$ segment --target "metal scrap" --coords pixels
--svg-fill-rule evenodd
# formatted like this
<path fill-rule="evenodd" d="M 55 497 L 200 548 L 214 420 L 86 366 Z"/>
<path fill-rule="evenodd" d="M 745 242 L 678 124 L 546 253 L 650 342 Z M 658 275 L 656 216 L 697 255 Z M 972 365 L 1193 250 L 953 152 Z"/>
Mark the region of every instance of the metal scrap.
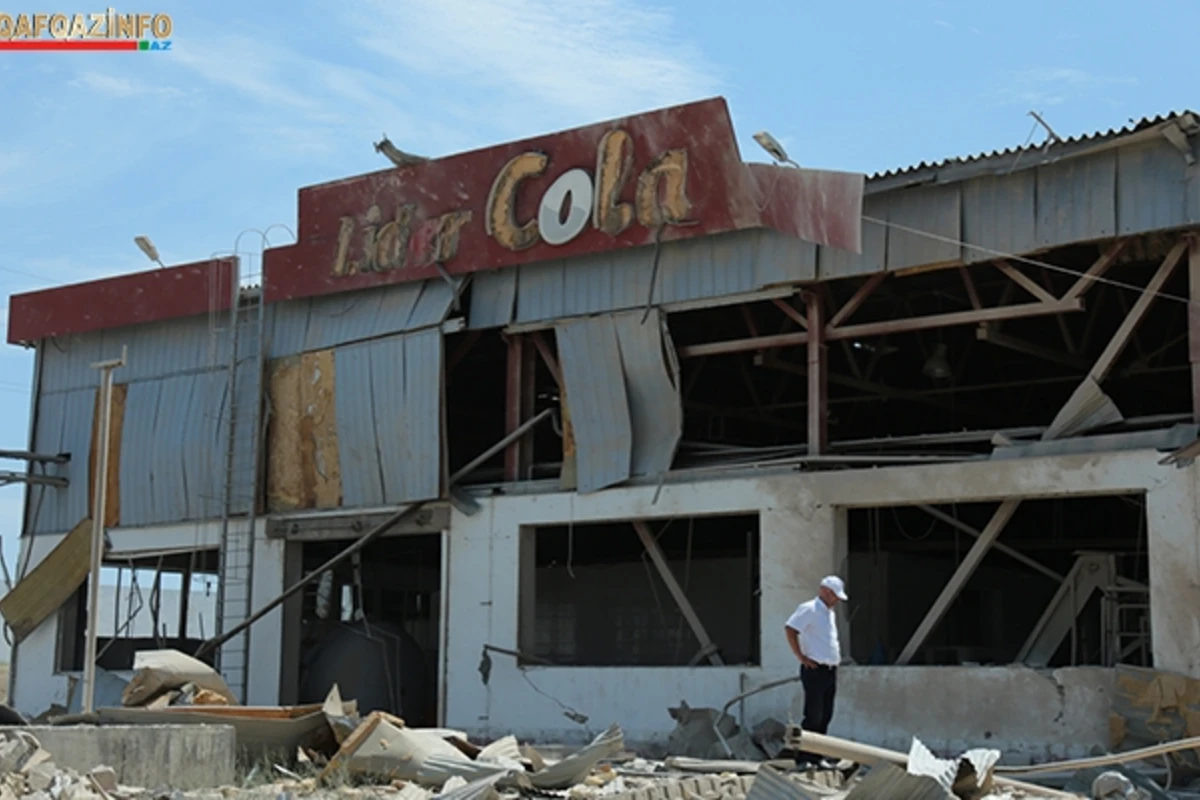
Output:
<path fill-rule="evenodd" d="M 529 780 L 536 789 L 564 789 L 581 782 L 586 778 L 601 760 L 614 757 L 620 753 L 624 746 L 623 730 L 615 722 L 588 745 L 575 753 L 528 776 Z"/>

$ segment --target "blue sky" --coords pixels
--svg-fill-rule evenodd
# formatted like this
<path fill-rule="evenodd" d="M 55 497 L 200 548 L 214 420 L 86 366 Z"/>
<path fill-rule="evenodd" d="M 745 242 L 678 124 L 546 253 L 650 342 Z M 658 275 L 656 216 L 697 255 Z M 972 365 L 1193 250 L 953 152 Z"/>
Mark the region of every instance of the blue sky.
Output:
<path fill-rule="evenodd" d="M 280 223 L 295 227 L 296 188 L 384 167 L 371 145 L 384 131 L 402 149 L 432 157 L 718 94 L 727 96 L 746 158 L 761 159 L 749 135 L 770 129 L 804 166 L 868 172 L 1024 143 L 1032 131 L 1029 110 L 1038 110 L 1062 136 L 1122 126 L 1131 119 L 1200 105 L 1195 95 L 1193 32 L 1200 21 L 1200 6 L 1188 0 L 1130 3 L 937 0 L 834 2 L 766 0 L 738 5 L 712 0 L 648 4 L 627 0 L 278 0 L 182 2 L 161 1 L 132 11 L 172 13 L 176 25 L 168 53 L 0 54 L 0 286 L 8 294 L 149 267 L 131 237 L 149 234 L 167 264 L 202 259 L 231 248 L 240 230 Z M 7 346 L 0 351 L 0 448 L 26 448 L 31 355 Z M 10 566 L 15 560 L 22 491 L 0 488 L 0 531 Z M 66 13 L 102 11 L 99 4 L 35 9 Z"/>

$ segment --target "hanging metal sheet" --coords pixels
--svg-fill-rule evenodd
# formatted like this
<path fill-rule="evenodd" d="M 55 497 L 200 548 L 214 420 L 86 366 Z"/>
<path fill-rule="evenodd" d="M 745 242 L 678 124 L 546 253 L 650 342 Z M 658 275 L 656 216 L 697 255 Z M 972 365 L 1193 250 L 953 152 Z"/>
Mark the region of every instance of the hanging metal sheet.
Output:
<path fill-rule="evenodd" d="M 336 382 L 335 401 L 344 506 L 377 506 L 437 498 L 441 491 L 441 441 L 442 337 L 440 329 L 431 329 L 339 347 L 334 351 Z"/>
<path fill-rule="evenodd" d="M 683 420 L 682 400 L 672 344 L 667 333 L 665 314 L 653 313 L 642 322 L 644 312 L 638 311 L 614 315 L 613 322 L 619 343 L 633 436 L 632 445 L 631 471 L 633 475 L 655 475 L 669 470 L 682 434 Z"/>
<path fill-rule="evenodd" d="M 665 317 L 661 312 L 651 313 L 643 322 L 643 310 L 581 319 L 561 324 L 556 328 L 560 358 L 576 443 L 577 465 L 577 487 L 580 492 L 595 491 L 639 475 L 656 475 L 670 469 L 682 431 L 682 403 L 673 346 L 665 332 Z"/>
<path fill-rule="evenodd" d="M 633 440 L 632 424 L 621 359 L 619 340 L 611 316 L 604 316 L 567 321 L 555 327 L 560 364 L 571 408 L 571 420 L 575 437 L 577 465 L 577 490 L 581 493 L 593 492 L 627 480 L 631 475 Z"/>

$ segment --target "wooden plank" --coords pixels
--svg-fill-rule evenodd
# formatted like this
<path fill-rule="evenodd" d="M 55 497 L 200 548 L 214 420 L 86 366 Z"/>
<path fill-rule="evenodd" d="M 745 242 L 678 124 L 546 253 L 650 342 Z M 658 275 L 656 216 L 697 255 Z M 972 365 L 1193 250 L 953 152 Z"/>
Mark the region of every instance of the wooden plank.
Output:
<path fill-rule="evenodd" d="M 20 642 L 70 599 L 87 578 L 90 566 L 92 526 L 90 517 L 80 521 L 62 541 L 0 601 L 0 611 L 13 633 L 16 642 Z"/>
<path fill-rule="evenodd" d="M 679 583 L 671 571 L 657 542 L 646 524 L 641 521 L 633 521 L 632 525 L 660 575 L 700 644 L 702 649 L 713 665 L 723 665 L 723 661 L 714 648 L 711 639 Z"/>
<path fill-rule="evenodd" d="M 336 508 L 342 504 L 342 491 L 335 407 L 335 372 L 332 350 L 321 350 L 278 360 L 269 367 L 271 418 L 267 439 L 267 504 L 271 511 Z"/>
<path fill-rule="evenodd" d="M 125 407 L 128 390 L 128 384 L 114 384 L 112 388 L 111 431 L 109 439 L 109 459 L 105 516 L 105 528 L 118 527 L 120 518 L 120 459 Z M 88 481 L 88 509 L 95 511 L 95 486 L 100 434 L 101 394 L 98 390 L 95 397 L 91 441 L 89 448 Z"/>
<path fill-rule="evenodd" d="M 915 631 L 897 660 L 898 665 L 907 664 L 945 614 L 981 561 L 1020 505 L 1021 500 L 1009 499 L 1002 502 L 965 556 L 937 599 Z"/>

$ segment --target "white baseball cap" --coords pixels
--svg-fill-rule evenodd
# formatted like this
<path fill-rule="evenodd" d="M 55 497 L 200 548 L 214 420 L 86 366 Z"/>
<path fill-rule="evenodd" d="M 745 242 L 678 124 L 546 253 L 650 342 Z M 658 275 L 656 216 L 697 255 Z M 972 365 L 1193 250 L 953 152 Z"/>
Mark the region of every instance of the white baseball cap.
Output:
<path fill-rule="evenodd" d="M 848 597 L 845 591 L 842 579 L 838 576 L 830 575 L 822 579 L 820 586 L 831 591 L 842 601 L 848 601 Z"/>

